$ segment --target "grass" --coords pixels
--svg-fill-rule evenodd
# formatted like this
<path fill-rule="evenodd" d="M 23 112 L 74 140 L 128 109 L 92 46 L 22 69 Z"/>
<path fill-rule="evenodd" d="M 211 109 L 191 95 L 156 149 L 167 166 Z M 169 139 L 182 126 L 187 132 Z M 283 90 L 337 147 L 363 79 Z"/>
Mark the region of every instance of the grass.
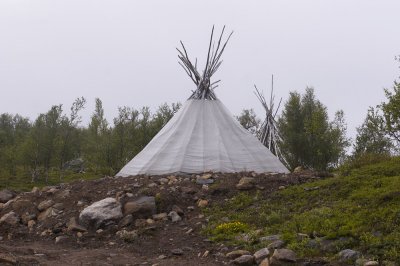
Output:
<path fill-rule="evenodd" d="M 50 171 L 47 183 L 44 177 L 39 178 L 36 182 L 31 182 L 31 177 L 25 172 L 21 170 L 16 176 L 11 176 L 4 174 L 0 174 L 0 189 L 9 189 L 20 192 L 25 191 L 30 191 L 34 187 L 41 187 L 60 184 L 61 183 L 66 183 L 71 182 L 75 180 L 80 180 L 82 179 L 87 180 L 91 180 L 96 179 L 102 177 L 102 175 L 90 172 L 80 173 L 68 172 L 64 172 L 64 176 L 61 180 L 59 176 L 59 171 Z"/>
<path fill-rule="evenodd" d="M 268 196 L 252 193 L 240 193 L 221 206 L 217 206 L 207 210 L 206 214 L 210 217 L 210 222 L 205 232 L 211 239 L 237 245 L 251 249 L 255 249 L 264 245 L 257 240 L 260 230 L 263 235 L 281 234 L 289 247 L 294 250 L 301 256 L 333 255 L 342 249 L 349 248 L 358 250 L 368 257 L 382 260 L 400 261 L 400 158 L 391 158 L 379 162 L 358 167 L 354 169 L 346 169 L 346 176 L 340 176 L 291 187 L 274 193 Z M 221 219 L 240 222 L 247 225 L 246 231 L 251 237 L 241 241 L 239 236 L 244 232 L 228 233 L 225 237 L 216 231 L 217 226 L 221 223 Z M 321 244 L 324 240 L 333 243 L 329 251 L 321 251 Z M 307 234 L 309 238 L 299 238 L 298 233 Z M 312 191 L 306 189 L 318 187 Z"/>

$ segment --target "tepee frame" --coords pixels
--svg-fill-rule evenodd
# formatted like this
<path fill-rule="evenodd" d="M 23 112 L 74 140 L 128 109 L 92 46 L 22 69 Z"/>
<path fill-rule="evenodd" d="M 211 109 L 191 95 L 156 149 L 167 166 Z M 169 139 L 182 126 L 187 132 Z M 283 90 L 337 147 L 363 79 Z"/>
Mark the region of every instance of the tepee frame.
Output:
<path fill-rule="evenodd" d="M 277 113 L 279 110 L 282 101 L 282 97 L 279 101 L 277 108 L 274 111 L 275 103 L 275 95 L 273 94 L 274 88 L 274 78 L 272 74 L 271 85 L 271 91 L 269 105 L 268 105 L 264 95 L 257 87 L 258 86 L 254 85 L 255 89 L 255 94 L 261 103 L 265 110 L 265 118 L 257 134 L 257 136 L 264 146 L 266 146 L 274 155 L 278 157 L 281 162 L 287 166 L 288 164 L 281 151 L 280 150 L 278 143 L 282 141 L 277 125 L 275 118 Z"/>
<path fill-rule="evenodd" d="M 223 28 L 220 35 L 216 46 L 213 39 L 214 31 L 214 25 L 212 28 L 208 51 L 206 64 L 202 74 L 200 74 L 197 65 L 197 57 L 195 60 L 195 64 L 193 64 L 189 58 L 187 51 L 182 41 L 180 41 L 183 50 L 176 48 L 179 53 L 178 57 L 180 60 L 179 64 L 180 64 L 187 74 L 196 85 L 197 88 L 188 99 L 204 99 L 213 100 L 217 99 L 217 98 L 213 90 L 218 87 L 218 83 L 222 80 L 218 80 L 214 82 L 211 82 L 211 78 L 215 73 L 218 69 L 222 63 L 221 57 L 229 40 L 233 33 L 233 30 L 228 37 L 222 45 L 222 40 L 225 29 L 225 25 Z"/>

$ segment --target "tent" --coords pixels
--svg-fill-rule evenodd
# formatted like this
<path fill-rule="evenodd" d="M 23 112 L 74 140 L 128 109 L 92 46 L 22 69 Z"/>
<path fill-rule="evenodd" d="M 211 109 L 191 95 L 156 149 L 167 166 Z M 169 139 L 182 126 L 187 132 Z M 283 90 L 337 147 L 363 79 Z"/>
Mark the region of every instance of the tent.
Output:
<path fill-rule="evenodd" d="M 148 144 L 145 148 L 120 170 L 117 176 L 127 176 L 143 174 L 156 175 L 175 173 L 188 173 L 221 172 L 226 173 L 248 171 L 252 171 L 260 173 L 267 172 L 276 172 L 285 173 L 289 171 L 258 139 L 245 129 L 238 122 L 217 97 L 214 91 L 219 81 L 211 82 L 211 78 L 222 63 L 221 56 L 232 34 L 232 32 L 223 44 L 222 39 L 225 27 L 224 27 L 216 44 L 213 41 L 214 26 L 213 26 L 208 52 L 206 66 L 201 75 L 197 67 L 197 59 L 195 65 L 190 61 L 185 47 L 181 41 L 182 49 L 177 49 L 179 53 L 180 64 L 195 84 L 197 88 L 174 116 Z"/>
<path fill-rule="evenodd" d="M 272 75 L 271 92 L 270 97 L 270 101 L 269 106 L 263 94 L 263 93 L 259 91 L 256 85 L 254 85 L 255 89 L 255 93 L 264 108 L 265 112 L 265 118 L 258 132 L 257 136 L 262 143 L 276 156 L 286 165 L 288 164 L 281 152 L 278 143 L 283 141 L 279 133 L 275 118 L 281 104 L 282 98 L 280 100 L 278 106 L 274 111 L 274 101 L 275 97 L 273 93 L 274 87 L 274 78 Z"/>

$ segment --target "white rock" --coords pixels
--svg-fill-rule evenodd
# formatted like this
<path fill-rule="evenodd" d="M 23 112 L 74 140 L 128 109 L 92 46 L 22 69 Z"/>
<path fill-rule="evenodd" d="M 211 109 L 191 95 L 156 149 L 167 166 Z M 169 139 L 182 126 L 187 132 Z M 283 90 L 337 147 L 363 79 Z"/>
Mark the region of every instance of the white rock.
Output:
<path fill-rule="evenodd" d="M 113 198 L 105 198 L 105 199 L 98 201 L 87 207 L 80 213 L 79 218 L 80 224 L 81 224 L 87 227 L 93 227 L 97 230 L 104 222 L 112 220 L 118 220 L 123 217 L 120 203 Z"/>

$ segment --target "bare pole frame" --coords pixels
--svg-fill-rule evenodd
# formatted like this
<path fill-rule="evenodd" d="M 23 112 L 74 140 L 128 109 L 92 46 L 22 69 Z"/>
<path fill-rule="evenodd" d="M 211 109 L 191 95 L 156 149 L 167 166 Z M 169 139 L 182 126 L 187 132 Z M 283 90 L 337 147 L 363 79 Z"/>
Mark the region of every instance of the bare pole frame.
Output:
<path fill-rule="evenodd" d="M 218 87 L 218 83 L 222 80 L 219 80 L 212 82 L 211 81 L 212 76 L 216 73 L 222 63 L 221 57 L 233 33 L 233 31 L 229 34 L 227 38 L 223 42 L 223 37 L 225 30 L 225 26 L 224 26 L 218 39 L 217 43 L 215 43 L 214 38 L 214 25 L 212 28 L 207 55 L 206 64 L 202 73 L 200 73 L 197 67 L 197 57 L 194 65 L 192 63 L 189 57 L 185 46 L 180 40 L 181 48 L 177 48 L 179 61 L 178 62 L 182 67 L 186 73 L 195 84 L 197 88 L 195 91 L 193 91 L 189 99 L 201 99 L 216 100 L 217 98 L 213 90 Z"/>

